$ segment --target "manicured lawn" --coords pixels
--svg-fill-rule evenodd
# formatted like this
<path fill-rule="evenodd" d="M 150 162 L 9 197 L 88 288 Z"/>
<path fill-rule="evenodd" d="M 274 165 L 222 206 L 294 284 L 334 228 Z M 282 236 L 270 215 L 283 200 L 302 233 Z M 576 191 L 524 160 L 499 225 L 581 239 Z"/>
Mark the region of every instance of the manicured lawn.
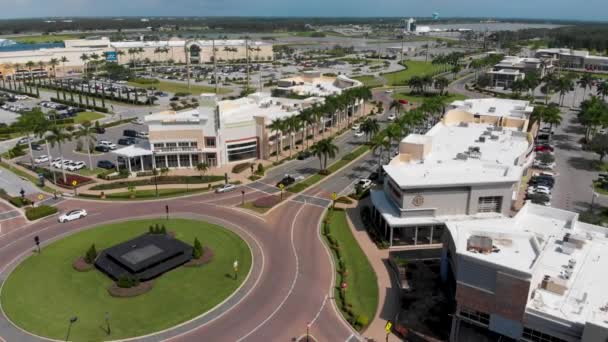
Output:
<path fill-rule="evenodd" d="M 87 167 L 82 169 L 81 169 L 76 172 L 77 173 L 84 176 L 94 176 L 102 172 L 106 171 L 105 169 L 97 168 L 93 168 L 93 170 L 91 170 Z"/>
<path fill-rule="evenodd" d="M 31 256 L 16 268 L 5 282 L 1 294 L 2 308 L 11 320 L 20 327 L 38 335 L 61 340 L 65 339 L 69 318 L 77 315 L 78 321 L 72 326 L 70 341 L 97 341 L 109 339 L 116 340 L 151 333 L 174 326 L 197 316 L 211 309 L 235 291 L 244 279 L 251 266 L 251 253 L 246 243 L 234 233 L 217 226 L 205 222 L 181 219 L 150 219 L 100 226 L 71 236 L 43 248 L 41 254 Z M 206 246 L 210 247 L 215 253 L 213 261 L 202 267 L 180 267 L 165 274 L 155 280 L 153 289 L 148 293 L 132 298 L 115 298 L 110 296 L 106 289 L 113 282 L 110 278 L 95 269 L 81 273 L 72 269 L 72 262 L 84 253 L 89 246 L 94 242 L 98 251 L 135 237 L 148 231 L 148 226 L 155 223 L 164 223 L 169 231 L 174 231 L 178 239 L 191 244 L 196 236 Z M 238 259 L 240 267 L 238 280 L 232 279 L 232 262 Z M 110 314 L 111 336 L 106 336 L 104 316 L 105 311 Z"/>
<path fill-rule="evenodd" d="M 408 80 L 412 77 L 415 76 L 434 75 L 446 69 L 447 65 L 435 65 L 430 62 L 414 61 L 407 61 L 405 62 L 407 69 L 395 72 L 383 74 L 382 75 L 387 81 L 389 85 L 395 86 L 396 85 L 405 85 Z"/>
<path fill-rule="evenodd" d="M 423 102 L 425 98 L 429 98 L 431 97 L 427 97 L 418 95 L 411 95 L 407 93 L 398 93 L 393 95 L 393 98 L 399 100 L 403 99 L 408 100 L 409 103 L 421 103 Z M 467 99 L 467 97 L 463 95 L 459 94 L 451 94 L 447 96 L 441 96 L 442 100 L 443 98 L 447 104 L 453 101 Z"/>
<path fill-rule="evenodd" d="M 203 86 L 191 84 L 191 89 L 189 89 L 186 83 L 169 82 L 163 81 L 158 82 L 160 83 L 150 84 L 142 84 L 133 82 L 129 82 L 129 85 L 137 87 L 146 88 L 155 88 L 161 91 L 172 93 L 182 92 L 183 93 L 190 93 L 194 95 L 198 95 L 202 93 L 215 93 L 215 87 L 211 86 Z M 219 94 L 225 94 L 230 92 L 230 90 L 226 88 L 219 88 Z"/>
<path fill-rule="evenodd" d="M 355 320 L 361 315 L 366 317 L 369 322 L 374 318 L 378 304 L 378 288 L 376 275 L 366 256 L 358 244 L 351 231 L 346 219 L 346 212 L 341 210 L 330 210 L 327 216 L 330 220 L 329 230 L 331 237 L 337 241 L 340 256 L 348 273 L 344 278 L 342 274 L 336 271 L 336 286 L 334 294 L 336 301 L 344 316 L 348 319 L 349 314 L 344 311 L 340 301 L 340 284 L 346 281 L 347 287 L 345 294 L 345 303 L 352 305 L 352 312 Z M 338 256 L 335 249 L 332 249 L 332 254 L 337 268 L 338 266 Z"/>
<path fill-rule="evenodd" d="M 8 37 L 7 39 L 20 43 L 34 44 L 37 43 L 49 43 L 62 42 L 65 40 L 74 39 L 78 39 L 80 36 L 70 35 L 32 35 L 30 36 Z"/>
<path fill-rule="evenodd" d="M 104 117 L 104 115 L 100 113 L 94 112 L 84 111 L 86 112 L 81 112 L 77 114 L 77 115 L 74 119 L 74 123 L 76 124 L 80 124 L 86 121 L 88 121 L 92 122 L 96 120 L 100 119 Z"/>
<path fill-rule="evenodd" d="M 366 86 L 371 87 L 380 87 L 384 85 L 381 79 L 375 77 L 370 75 L 367 75 L 363 76 L 353 77 L 353 79 L 360 81 Z"/>

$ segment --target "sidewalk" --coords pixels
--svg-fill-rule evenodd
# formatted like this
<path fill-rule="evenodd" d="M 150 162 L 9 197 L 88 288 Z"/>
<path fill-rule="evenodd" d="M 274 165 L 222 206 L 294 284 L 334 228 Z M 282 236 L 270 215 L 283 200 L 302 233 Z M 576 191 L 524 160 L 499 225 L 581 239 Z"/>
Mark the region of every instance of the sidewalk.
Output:
<path fill-rule="evenodd" d="M 375 316 L 371 323 L 362 335 L 367 338 L 371 338 L 377 341 L 401 341 L 401 339 L 392 334 L 386 340 L 386 335 L 385 326 L 388 320 L 393 320 L 397 314 L 400 308 L 400 293 L 399 286 L 396 282 L 388 263 L 389 250 L 380 250 L 376 246 L 370 239 L 361 221 L 359 212 L 362 207 L 366 205 L 370 205 L 369 199 L 365 199 L 357 204 L 345 206 L 347 214 L 347 219 L 353 235 L 366 255 L 377 276 L 379 292 L 378 297 L 378 308 Z"/>

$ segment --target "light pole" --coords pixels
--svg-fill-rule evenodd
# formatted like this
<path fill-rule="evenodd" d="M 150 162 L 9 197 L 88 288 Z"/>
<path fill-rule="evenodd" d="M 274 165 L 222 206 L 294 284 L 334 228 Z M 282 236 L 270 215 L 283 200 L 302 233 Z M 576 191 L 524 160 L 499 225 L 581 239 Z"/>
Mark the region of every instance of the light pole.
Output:
<path fill-rule="evenodd" d="M 306 329 L 306 342 L 309 342 L 310 337 L 309 332 L 311 324 L 309 323 L 308 322 Z"/>
<path fill-rule="evenodd" d="M 234 276 L 234 280 L 236 280 L 238 275 L 238 267 L 239 265 L 238 260 L 235 260 L 233 263 Z"/>
<path fill-rule="evenodd" d="M 72 325 L 76 322 L 77 322 L 78 318 L 77 316 L 73 316 L 69 321 L 69 324 L 65 341 L 69 341 L 69 338 L 71 330 Z"/>
<path fill-rule="evenodd" d="M 38 235 L 37 234 L 34 238 L 35 243 L 37 247 L 38 254 L 40 254 L 41 251 L 40 246 L 40 239 Z"/>
<path fill-rule="evenodd" d="M 245 191 L 243 190 L 241 191 L 242 197 L 242 206 L 244 206 L 245 202 Z"/>

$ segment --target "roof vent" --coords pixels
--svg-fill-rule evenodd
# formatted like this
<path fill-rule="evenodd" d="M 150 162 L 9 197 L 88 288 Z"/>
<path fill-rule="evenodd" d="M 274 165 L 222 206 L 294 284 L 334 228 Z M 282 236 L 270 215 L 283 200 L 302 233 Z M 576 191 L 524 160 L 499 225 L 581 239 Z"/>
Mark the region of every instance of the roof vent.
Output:
<path fill-rule="evenodd" d="M 467 241 L 467 251 L 476 253 L 487 254 L 492 253 L 493 249 L 492 239 L 490 237 L 484 236 L 475 235 L 470 237 Z"/>
<path fill-rule="evenodd" d="M 476 141 L 480 143 L 485 143 L 486 139 L 484 136 L 480 136 L 478 140 Z"/>
<path fill-rule="evenodd" d="M 567 279 L 563 279 L 552 277 L 548 275 L 545 275 L 542 280 L 540 286 L 543 289 L 548 291 L 559 295 L 563 295 L 567 289 Z"/>
<path fill-rule="evenodd" d="M 456 159 L 459 160 L 467 161 L 466 160 L 468 159 L 468 155 L 464 153 L 459 153 L 456 155 Z"/>
<path fill-rule="evenodd" d="M 467 122 L 460 122 L 458 126 L 459 127 L 469 127 L 469 123 Z"/>
<path fill-rule="evenodd" d="M 492 140 L 498 140 L 499 138 L 499 136 L 495 135 L 491 135 L 490 138 Z"/>

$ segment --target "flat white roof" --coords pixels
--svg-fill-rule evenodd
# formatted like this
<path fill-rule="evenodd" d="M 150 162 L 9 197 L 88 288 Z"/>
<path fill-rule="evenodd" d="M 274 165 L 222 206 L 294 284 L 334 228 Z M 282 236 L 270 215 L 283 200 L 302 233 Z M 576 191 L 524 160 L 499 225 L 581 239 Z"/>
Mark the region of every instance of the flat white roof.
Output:
<path fill-rule="evenodd" d="M 521 119 L 528 119 L 534 108 L 531 106 L 529 101 L 521 100 L 502 99 L 492 98 L 485 98 L 483 99 L 471 99 L 454 101 L 450 105 L 451 108 L 456 109 L 460 109 L 473 114 L 494 116 L 509 117 Z"/>
<path fill-rule="evenodd" d="M 283 118 L 292 116 L 298 114 L 303 109 L 315 103 L 322 103 L 325 99 L 317 97 L 312 97 L 302 100 L 272 97 L 269 93 L 264 93 L 258 92 L 245 97 L 233 100 L 226 100 L 218 102 L 218 106 L 220 115 L 220 121 L 226 124 L 233 124 L 242 122 L 253 121 L 255 117 L 264 117 L 268 120 L 273 120 L 277 118 Z"/>
<path fill-rule="evenodd" d="M 148 115 L 144 118 L 147 123 L 155 122 L 168 123 L 190 123 L 195 124 L 201 122 L 201 115 L 199 109 L 191 109 L 187 110 L 178 112 L 172 111 L 166 111 L 152 114 Z M 207 118 L 204 115 L 203 118 Z"/>
<path fill-rule="evenodd" d="M 431 152 L 425 157 L 424 161 L 416 160 L 401 163 L 398 156 L 388 165 L 383 166 L 386 172 L 401 188 L 416 188 L 434 186 L 454 186 L 487 183 L 517 182 L 521 176 L 522 170 L 518 158 L 528 150 L 529 144 L 525 133 L 505 128 L 500 131 L 489 131 L 490 125 L 470 123 L 465 127 L 458 125 L 446 125 L 440 122 L 423 136 L 417 135 L 410 135 L 401 141 L 412 143 L 430 143 Z M 477 150 L 474 157 L 469 157 L 465 160 L 457 159 L 457 155 L 468 151 L 472 148 Z M 477 141 L 481 136 L 485 137 L 485 142 Z M 493 135 L 497 139 L 490 139 Z"/>
<path fill-rule="evenodd" d="M 513 218 L 451 222 L 445 223 L 455 243 L 457 253 L 487 263 L 528 275 L 531 282 L 530 287 L 534 294 L 527 304 L 526 312 L 549 318 L 582 324 L 591 321 L 604 326 L 608 325 L 608 291 L 604 290 L 608 282 L 608 274 L 604 273 L 608 266 L 608 239 L 606 233 L 606 228 L 587 224 L 578 221 L 578 214 L 553 208 L 527 203 L 521 211 Z M 468 240 L 472 235 L 492 238 L 493 252 L 486 254 L 467 249 Z M 562 295 L 541 288 L 540 283 L 545 276 L 557 279 L 567 288 Z M 582 248 L 568 248 L 563 240 L 566 233 L 584 241 Z M 568 278 L 565 273 L 568 268 L 572 271 Z"/>
<path fill-rule="evenodd" d="M 126 147 L 118 149 L 111 151 L 113 154 L 124 157 L 133 158 L 135 157 L 151 155 L 153 153 L 152 152 L 148 145 L 144 148 L 138 147 L 134 145 L 131 145 Z"/>
<path fill-rule="evenodd" d="M 337 77 L 319 76 L 308 76 L 304 75 L 280 80 L 280 82 L 291 82 L 295 84 L 287 87 L 278 87 L 278 89 L 285 89 L 290 91 L 299 95 L 322 96 L 324 97 L 332 95 L 341 94 L 343 90 L 362 86 L 364 84 L 357 80 L 351 79 L 344 75 L 338 75 Z"/>
<path fill-rule="evenodd" d="M 111 46 L 115 48 L 127 48 L 150 47 L 185 47 L 186 41 L 184 40 L 169 40 L 165 41 L 133 41 L 111 42 Z M 245 40 L 215 40 L 215 46 L 238 46 L 245 45 Z M 196 44 L 200 46 L 211 46 L 214 44 L 212 40 L 200 40 L 196 41 L 191 41 L 190 44 Z M 247 45 L 254 46 L 270 45 L 269 43 L 258 41 L 253 41 L 249 40 Z"/>

